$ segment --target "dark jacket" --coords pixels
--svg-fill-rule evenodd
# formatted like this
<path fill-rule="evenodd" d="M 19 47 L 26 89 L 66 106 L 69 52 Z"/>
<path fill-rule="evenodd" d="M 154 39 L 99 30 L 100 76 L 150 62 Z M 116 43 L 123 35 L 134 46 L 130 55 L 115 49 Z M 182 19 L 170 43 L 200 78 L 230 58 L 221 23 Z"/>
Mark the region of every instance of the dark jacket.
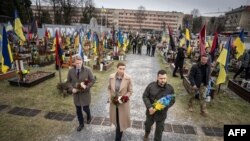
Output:
<path fill-rule="evenodd" d="M 151 42 L 150 40 L 152 48 L 156 48 L 156 46 L 157 44 L 155 39 L 151 39 Z"/>
<path fill-rule="evenodd" d="M 132 39 L 131 43 L 132 47 L 136 47 L 137 45 L 137 40 L 136 39 Z"/>
<path fill-rule="evenodd" d="M 158 100 L 164 96 L 168 95 L 172 95 L 174 94 L 174 90 L 172 86 L 170 84 L 166 84 L 165 87 L 162 87 L 157 84 L 159 82 L 153 82 L 148 85 L 143 94 L 143 100 L 146 107 L 147 108 L 146 113 L 147 116 L 154 116 L 154 119 L 157 121 L 165 120 L 167 116 L 167 112 L 169 107 L 170 107 L 175 103 L 175 99 L 174 99 L 169 103 L 171 104 L 163 109 L 165 110 L 160 111 L 156 111 L 155 114 L 151 115 L 149 113 L 148 109 L 154 106 L 152 106 L 154 102 Z"/>
<path fill-rule="evenodd" d="M 199 63 L 195 64 L 191 67 L 191 69 L 189 75 L 189 80 L 192 86 L 196 85 L 197 87 L 201 87 L 200 86 L 202 83 L 202 79 L 201 64 Z M 206 86 L 208 84 L 210 76 L 210 70 L 211 70 L 210 66 L 206 64 L 206 83 L 203 85 Z"/>
<path fill-rule="evenodd" d="M 175 61 L 175 66 L 179 66 L 183 67 L 185 56 L 185 51 L 187 51 L 183 48 L 182 47 L 178 48 L 178 50 L 177 55 Z"/>
<path fill-rule="evenodd" d="M 242 67 L 246 68 L 250 67 L 250 51 L 247 52 L 247 50 L 243 55 L 241 60 L 242 62 Z"/>
<path fill-rule="evenodd" d="M 147 48 L 151 48 L 151 44 L 150 39 L 146 41 L 148 42 L 145 44 L 147 44 Z"/>
<path fill-rule="evenodd" d="M 74 102 L 75 105 L 78 106 L 85 106 L 90 104 L 91 100 L 90 88 L 91 88 L 94 83 L 94 78 L 93 74 L 90 69 L 84 66 L 83 66 L 79 75 L 79 79 L 77 78 L 76 69 L 77 68 L 73 68 L 69 70 L 67 79 L 67 83 L 69 91 L 72 92 L 72 89 L 77 87 L 76 84 L 82 82 L 86 82 L 87 86 L 85 90 L 83 92 L 79 92 L 75 94 L 73 94 Z"/>

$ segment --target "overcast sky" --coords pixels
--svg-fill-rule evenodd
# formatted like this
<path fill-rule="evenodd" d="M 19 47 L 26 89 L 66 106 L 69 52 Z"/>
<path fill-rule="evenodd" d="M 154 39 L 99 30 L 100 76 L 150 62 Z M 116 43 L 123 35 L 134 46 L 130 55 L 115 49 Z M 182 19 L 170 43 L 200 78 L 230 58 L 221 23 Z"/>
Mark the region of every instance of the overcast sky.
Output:
<path fill-rule="evenodd" d="M 236 8 L 242 5 L 250 5 L 250 0 L 93 0 L 97 8 L 101 8 L 102 6 L 105 8 L 127 9 L 138 9 L 138 7 L 142 5 L 146 8 L 146 10 L 167 11 L 175 11 L 182 12 L 189 15 L 194 8 L 199 9 L 200 12 L 202 16 L 218 16 L 222 14 L 220 13 L 213 13 L 216 12 L 223 12 L 228 11 L 233 8 Z M 36 0 L 32 0 L 34 5 Z"/>

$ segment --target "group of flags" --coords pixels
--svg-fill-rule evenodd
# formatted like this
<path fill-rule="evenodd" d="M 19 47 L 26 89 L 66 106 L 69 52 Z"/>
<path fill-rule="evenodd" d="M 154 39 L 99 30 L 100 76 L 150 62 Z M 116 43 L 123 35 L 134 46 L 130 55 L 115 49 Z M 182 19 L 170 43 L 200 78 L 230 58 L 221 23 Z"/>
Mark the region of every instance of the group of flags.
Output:
<path fill-rule="evenodd" d="M 231 38 L 230 36 L 225 45 L 221 50 L 218 58 L 217 61 L 219 63 L 220 71 L 217 80 L 216 84 L 218 85 L 224 83 L 225 83 L 226 79 L 227 71 L 228 71 L 228 67 L 230 60 L 231 49 L 232 47 L 236 47 L 236 51 L 237 53 L 236 55 L 237 59 L 241 56 L 242 56 L 246 48 L 245 49 L 244 38 L 244 29 L 242 29 L 239 35 L 235 40 L 236 41 L 232 42 L 232 36 Z M 199 33 L 199 44 L 200 54 L 201 56 L 206 55 L 206 25 L 203 25 L 202 28 Z M 184 44 L 186 44 L 187 52 L 187 54 L 189 54 L 191 50 L 190 43 L 190 32 L 188 26 L 186 26 L 185 33 L 185 38 L 182 37 L 184 36 L 180 36 L 180 46 L 181 46 Z M 216 49 L 220 48 L 219 47 L 218 34 L 216 31 L 214 34 L 213 42 L 211 44 L 211 49 L 209 53 L 210 53 L 212 61 L 214 62 Z M 172 44 L 171 42 L 173 42 L 173 39 L 171 39 L 171 32 L 169 28 L 169 33 L 170 41 L 168 41 Z"/>
<path fill-rule="evenodd" d="M 7 27 L 3 26 L 2 39 L 2 65 L 1 69 L 2 67 L 2 72 L 5 73 L 10 69 L 11 69 L 12 64 L 13 60 L 13 58 L 10 46 L 8 40 L 7 35 L 6 28 Z M 26 39 L 23 33 L 23 27 L 18 15 L 17 10 L 15 10 L 15 14 L 14 27 L 15 34 L 23 41 L 27 40 Z M 9 26 L 8 27 L 9 29 Z"/>

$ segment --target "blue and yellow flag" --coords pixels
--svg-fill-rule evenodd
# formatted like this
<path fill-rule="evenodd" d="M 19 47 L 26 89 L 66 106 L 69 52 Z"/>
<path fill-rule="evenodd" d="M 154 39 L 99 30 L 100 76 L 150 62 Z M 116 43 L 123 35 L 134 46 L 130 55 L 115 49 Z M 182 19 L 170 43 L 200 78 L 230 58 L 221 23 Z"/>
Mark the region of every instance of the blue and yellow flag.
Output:
<path fill-rule="evenodd" d="M 221 52 L 217 60 L 217 61 L 220 65 L 220 70 L 216 83 L 218 85 L 222 83 L 225 83 L 226 79 L 227 71 L 228 65 L 230 61 L 230 57 L 231 43 L 231 37 L 230 37 L 225 46 Z"/>
<path fill-rule="evenodd" d="M 94 33 L 93 40 L 93 44 L 94 54 L 97 55 L 98 48 L 99 44 L 99 39 L 97 33 Z"/>
<path fill-rule="evenodd" d="M 19 38 L 23 41 L 26 41 L 26 39 L 23 33 L 23 27 L 21 22 L 18 16 L 17 10 L 15 10 L 15 15 L 14 28 L 15 32 Z"/>
<path fill-rule="evenodd" d="M 190 33 L 188 28 L 186 28 L 185 36 L 186 40 L 187 54 L 189 55 L 191 52 L 190 39 Z"/>
<path fill-rule="evenodd" d="M 5 73 L 10 69 L 12 65 L 13 59 L 10 47 L 8 43 L 7 35 L 5 27 L 3 27 L 2 42 L 2 72 Z"/>
<path fill-rule="evenodd" d="M 121 47 L 123 43 L 123 39 L 122 32 L 120 30 L 118 33 L 118 47 L 120 48 Z"/>
<path fill-rule="evenodd" d="M 77 49 L 75 48 L 79 47 L 79 42 L 80 38 L 78 32 L 74 40 L 74 48 Z"/>
<path fill-rule="evenodd" d="M 242 29 L 242 30 L 237 38 L 235 39 L 234 44 L 236 47 L 237 54 L 236 55 L 237 59 L 242 55 L 243 55 L 244 52 L 246 48 L 244 42 L 244 29 Z"/>

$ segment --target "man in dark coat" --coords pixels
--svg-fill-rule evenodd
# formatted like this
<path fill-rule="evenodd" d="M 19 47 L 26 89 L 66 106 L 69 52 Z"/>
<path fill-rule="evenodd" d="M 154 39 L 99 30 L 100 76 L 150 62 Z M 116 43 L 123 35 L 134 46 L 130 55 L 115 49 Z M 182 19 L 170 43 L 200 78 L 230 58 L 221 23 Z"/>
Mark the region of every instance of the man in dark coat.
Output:
<path fill-rule="evenodd" d="M 150 40 L 151 41 L 149 38 L 146 43 L 147 49 L 147 51 L 146 55 L 150 56 L 151 44 Z"/>
<path fill-rule="evenodd" d="M 71 68 L 68 73 L 67 81 L 68 89 L 71 93 L 72 92 L 77 115 L 79 123 L 79 128 L 78 126 L 77 131 L 81 131 L 84 126 L 84 120 L 82 112 L 82 109 L 86 112 L 87 116 L 87 123 L 89 124 L 91 121 L 91 117 L 89 105 L 90 105 L 91 99 L 90 89 L 94 83 L 94 79 L 93 74 L 90 69 L 85 66 L 83 66 L 83 62 L 81 56 L 78 55 L 72 58 L 75 58 L 73 59 L 75 67 Z"/>
<path fill-rule="evenodd" d="M 141 50 L 143 45 L 143 41 L 142 37 L 139 37 L 138 40 L 137 47 L 139 56 L 140 54 L 141 56 Z"/>
<path fill-rule="evenodd" d="M 155 38 L 152 36 L 151 39 L 151 47 L 152 45 L 151 57 L 154 57 L 156 47 L 157 43 Z"/>
<path fill-rule="evenodd" d="M 183 44 L 182 47 L 178 48 L 177 54 L 174 65 L 175 65 L 175 67 L 173 73 L 173 77 L 178 77 L 176 74 L 176 73 L 179 67 L 180 74 L 182 79 L 183 79 L 183 67 L 185 56 L 186 49 L 185 48 L 185 44 Z"/>
<path fill-rule="evenodd" d="M 133 37 L 132 41 L 131 42 L 132 47 L 133 51 L 133 54 L 136 54 L 136 50 L 137 42 L 136 37 Z"/>
<path fill-rule="evenodd" d="M 201 115 L 206 116 L 207 116 L 208 113 L 206 107 L 206 102 L 205 100 L 206 96 L 205 91 L 206 87 L 208 84 L 210 77 L 211 66 L 207 64 L 208 60 L 208 57 L 204 55 L 205 56 L 201 56 L 201 59 L 199 63 L 193 65 L 191 68 L 189 76 L 189 80 L 191 84 L 193 93 L 192 92 L 192 97 L 190 98 L 188 106 L 189 106 L 189 111 L 192 112 L 193 110 L 193 102 L 195 99 L 195 95 L 198 91 L 199 95 L 199 97 L 201 108 Z"/>
<path fill-rule="evenodd" d="M 151 127 L 156 121 L 156 126 L 155 130 L 154 141 L 161 141 L 162 139 L 162 135 L 164 128 L 164 123 L 166 119 L 168 109 L 175 103 L 175 99 L 174 98 L 171 100 L 169 105 L 162 110 L 160 111 L 155 111 L 155 109 L 153 107 L 153 103 L 163 97 L 167 95 L 173 95 L 174 93 L 174 89 L 171 85 L 167 83 L 167 75 L 165 70 L 159 70 L 157 76 L 157 81 L 155 82 L 151 82 L 146 88 L 143 94 L 143 100 L 145 105 L 147 109 L 146 111 L 146 115 L 145 130 L 144 141 L 148 141 L 148 137 L 150 133 L 151 129 Z"/>
<path fill-rule="evenodd" d="M 235 74 L 233 77 L 234 81 L 238 75 L 242 72 L 243 72 L 245 68 L 245 78 L 247 81 L 250 77 L 249 75 L 250 65 L 250 50 L 247 51 L 246 49 L 242 57 L 241 62 L 242 63 L 240 68 Z"/>

